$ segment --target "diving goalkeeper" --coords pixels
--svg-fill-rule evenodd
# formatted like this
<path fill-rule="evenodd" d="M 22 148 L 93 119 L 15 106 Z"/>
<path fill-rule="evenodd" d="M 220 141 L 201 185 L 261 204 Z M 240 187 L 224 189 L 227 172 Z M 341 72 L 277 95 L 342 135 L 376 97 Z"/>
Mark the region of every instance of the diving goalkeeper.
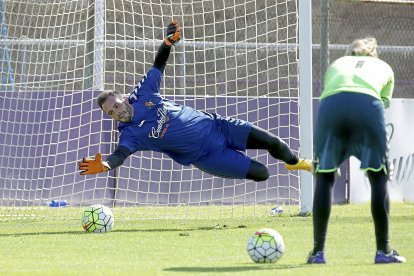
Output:
<path fill-rule="evenodd" d="M 275 158 L 284 161 L 287 170 L 312 170 L 311 161 L 298 158 L 283 140 L 267 131 L 242 120 L 231 118 L 225 118 L 217 114 L 198 111 L 190 107 L 180 105 L 162 97 L 159 92 L 164 69 L 169 56 L 172 46 L 180 40 L 180 27 L 177 21 L 173 20 L 168 26 L 165 39 L 158 50 L 152 67 L 136 86 L 128 97 L 124 99 L 121 93 L 113 91 L 104 91 L 97 99 L 98 106 L 107 114 L 118 122 L 118 129 L 120 133 L 119 142 L 116 150 L 103 161 L 100 153 L 96 154 L 95 159 L 83 158 L 79 165 L 81 175 L 102 173 L 120 166 L 132 154 L 141 150 L 150 150 L 164 153 L 180 164 L 187 166 L 192 165 L 210 174 L 225 178 L 246 179 L 261 181 L 268 179 L 269 175 L 267 167 L 261 163 L 251 159 L 243 153 L 247 149 L 265 149 Z"/>

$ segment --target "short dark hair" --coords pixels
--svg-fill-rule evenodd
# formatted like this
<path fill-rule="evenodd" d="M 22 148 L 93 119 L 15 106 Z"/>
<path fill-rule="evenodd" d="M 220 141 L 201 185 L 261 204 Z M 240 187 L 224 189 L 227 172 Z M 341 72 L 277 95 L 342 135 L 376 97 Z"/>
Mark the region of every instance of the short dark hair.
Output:
<path fill-rule="evenodd" d="M 122 98 L 123 98 L 121 93 L 116 91 L 110 90 L 106 91 L 103 91 L 98 97 L 96 101 L 98 106 L 103 110 L 102 107 L 103 103 L 106 101 L 109 96 L 114 96 L 114 97 L 122 100 Z"/>

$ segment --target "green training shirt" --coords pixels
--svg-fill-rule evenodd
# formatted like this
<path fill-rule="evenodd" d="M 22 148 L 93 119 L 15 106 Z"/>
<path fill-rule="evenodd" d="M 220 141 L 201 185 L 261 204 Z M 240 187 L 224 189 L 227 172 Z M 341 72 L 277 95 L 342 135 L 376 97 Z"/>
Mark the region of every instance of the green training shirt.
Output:
<path fill-rule="evenodd" d="M 394 74 L 392 68 L 385 62 L 377 58 L 365 56 L 345 56 L 338 59 L 329 66 L 325 75 L 324 86 L 320 99 L 342 92 L 352 92 L 368 94 L 382 100 L 386 109 L 389 107 L 394 87 Z"/>

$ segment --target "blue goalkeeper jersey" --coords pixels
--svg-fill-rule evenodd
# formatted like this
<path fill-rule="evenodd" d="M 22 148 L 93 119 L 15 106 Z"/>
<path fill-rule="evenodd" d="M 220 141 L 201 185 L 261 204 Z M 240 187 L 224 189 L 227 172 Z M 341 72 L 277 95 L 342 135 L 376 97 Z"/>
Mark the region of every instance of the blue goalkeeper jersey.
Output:
<path fill-rule="evenodd" d="M 177 162 L 183 165 L 189 165 L 201 157 L 207 154 L 215 145 L 225 143 L 224 138 L 219 129 L 215 114 L 211 114 L 198 111 L 192 108 L 177 104 L 160 96 L 159 92 L 161 80 L 163 75 L 161 71 L 153 67 L 141 80 L 129 96 L 129 103 L 134 107 L 134 114 L 131 122 L 127 123 L 119 122 L 118 129 L 120 132 L 119 145 L 127 147 L 132 153 L 141 150 L 150 150 L 165 153 Z"/>

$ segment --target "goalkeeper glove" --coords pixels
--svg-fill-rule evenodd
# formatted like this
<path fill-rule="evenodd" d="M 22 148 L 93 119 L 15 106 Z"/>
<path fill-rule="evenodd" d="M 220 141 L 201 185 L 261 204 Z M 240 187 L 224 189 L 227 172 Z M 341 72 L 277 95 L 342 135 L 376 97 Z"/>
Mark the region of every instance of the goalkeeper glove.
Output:
<path fill-rule="evenodd" d="M 166 31 L 167 36 L 164 41 L 167 46 L 175 45 L 180 39 L 180 27 L 177 21 L 175 20 L 174 20 L 168 25 L 167 29 L 167 33 Z"/>
<path fill-rule="evenodd" d="M 82 162 L 79 163 L 79 168 L 81 171 L 80 175 L 94 174 L 103 173 L 101 172 L 106 172 L 111 169 L 110 168 L 107 162 L 102 162 L 102 157 L 100 152 L 96 153 L 95 159 L 85 158 L 83 158 Z"/>

